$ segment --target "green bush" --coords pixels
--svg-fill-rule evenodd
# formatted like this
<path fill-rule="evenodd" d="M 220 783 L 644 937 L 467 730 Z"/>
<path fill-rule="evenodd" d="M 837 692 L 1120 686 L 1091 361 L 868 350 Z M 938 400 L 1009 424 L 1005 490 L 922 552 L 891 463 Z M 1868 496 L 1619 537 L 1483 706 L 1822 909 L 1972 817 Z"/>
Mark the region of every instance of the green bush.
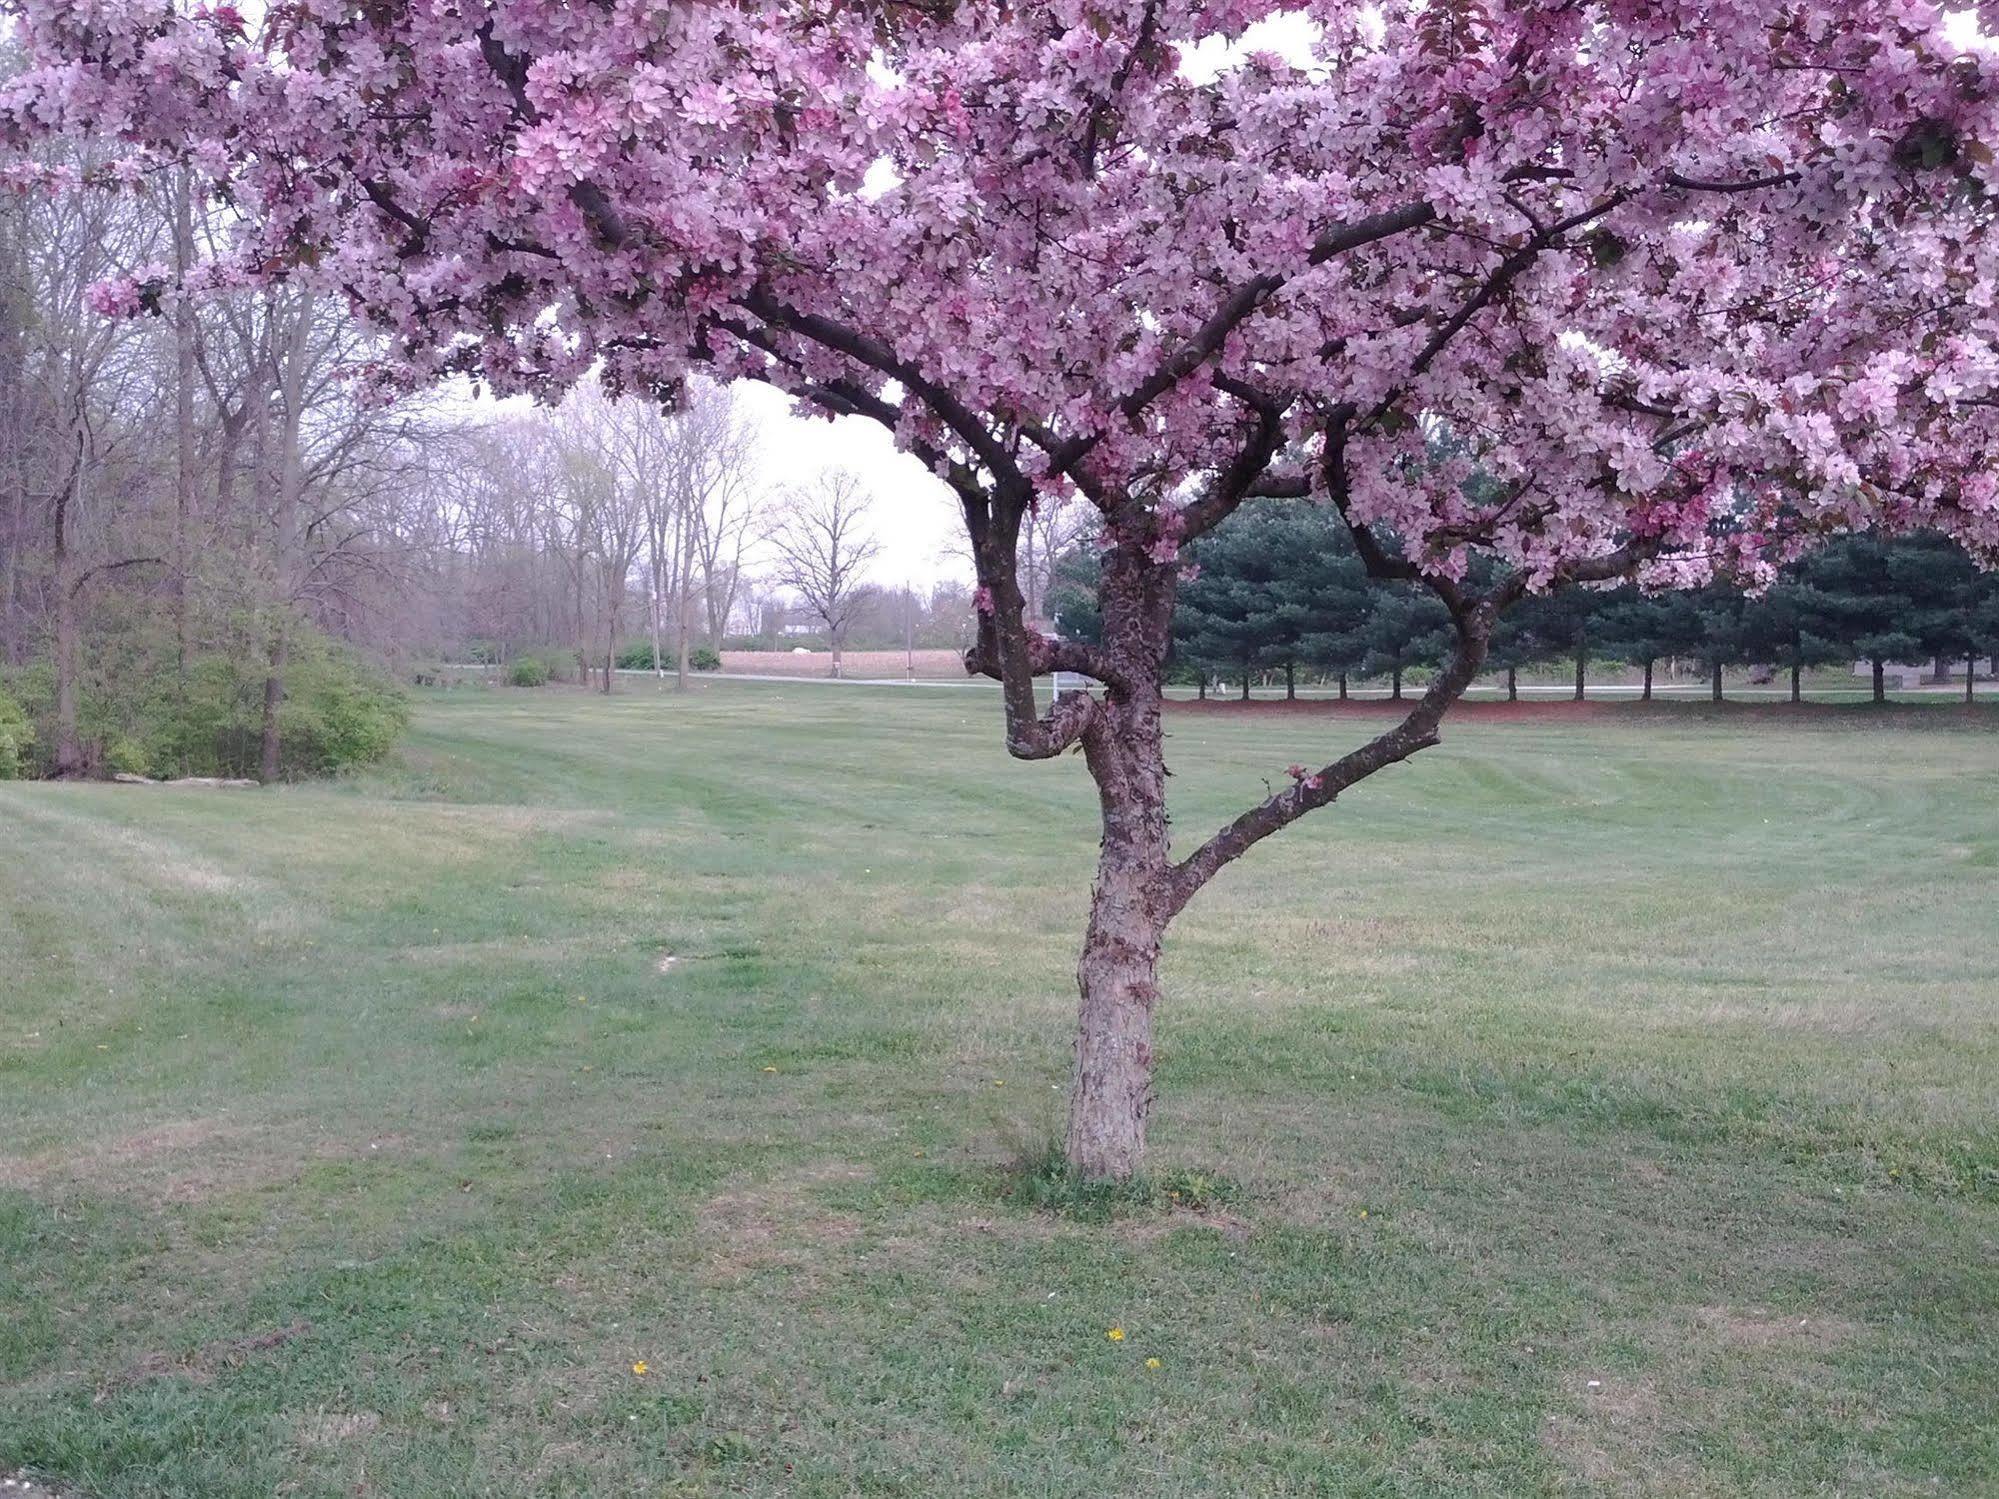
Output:
<path fill-rule="evenodd" d="M 31 754 L 35 741 L 35 734 L 25 711 L 6 691 L 0 689 L 0 780 L 13 780 L 25 774 L 31 766 Z"/>
<path fill-rule="evenodd" d="M 107 774 L 149 775 L 150 759 L 146 746 L 134 737 L 124 734 L 114 734 L 105 740 L 103 748 L 103 766 Z"/>
<path fill-rule="evenodd" d="M 617 669 L 631 671 L 650 671 L 654 669 L 653 651 L 650 642 L 643 642 L 624 647 L 615 658 Z M 689 651 L 689 666 L 696 671 L 715 671 L 721 669 L 722 661 L 716 651 L 706 646 L 696 646 Z M 677 659 L 672 651 L 661 650 L 658 669 L 665 671 L 675 671 Z"/>
<path fill-rule="evenodd" d="M 294 632 L 280 716 L 280 774 L 287 779 L 328 775 L 378 762 L 389 753 L 409 722 L 409 701 L 399 686 L 346 648 L 319 635 Z M 164 677 L 145 715 L 145 727 L 134 736 L 144 744 L 144 767 L 159 775 L 252 776 L 260 772 L 265 674 L 260 663 L 207 655 L 191 662 L 183 685 Z M 106 739 L 105 764 L 112 769 L 110 750 L 113 740 Z"/>
<path fill-rule="evenodd" d="M 527 656 L 516 659 L 509 668 L 507 681 L 513 687 L 534 688 L 545 686 L 550 681 L 551 673 L 548 663 L 539 657 Z"/>

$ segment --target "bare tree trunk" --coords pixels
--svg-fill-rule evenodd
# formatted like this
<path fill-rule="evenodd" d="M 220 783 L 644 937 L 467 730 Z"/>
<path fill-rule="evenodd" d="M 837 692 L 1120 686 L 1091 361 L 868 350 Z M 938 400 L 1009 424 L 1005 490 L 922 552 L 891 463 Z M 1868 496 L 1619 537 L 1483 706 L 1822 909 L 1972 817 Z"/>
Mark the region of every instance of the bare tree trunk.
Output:
<path fill-rule="evenodd" d="M 19 582 L 19 560 L 26 548 L 26 480 L 23 459 L 17 448 L 13 461 L 7 548 L 4 569 L 0 574 L 0 664 L 19 665 L 22 658 L 22 633 L 20 629 Z"/>
<path fill-rule="evenodd" d="M 1795 652 L 1790 669 L 1790 701 L 1795 704 L 1802 702 L 1802 686 L 1801 682 L 1802 670 L 1801 661 Z"/>
<path fill-rule="evenodd" d="M 836 630 L 829 632 L 831 651 L 831 677 L 837 679 L 842 676 L 843 631 Z"/>
<path fill-rule="evenodd" d="M 282 707 L 289 652 L 289 636 L 282 616 L 275 627 L 269 648 L 268 669 L 264 689 L 260 765 L 260 779 L 267 785 L 279 780 L 282 743 Z"/>
<path fill-rule="evenodd" d="M 1723 674 L 1724 668 L 1722 662 L 1718 659 L 1712 664 L 1711 673 L 1711 695 L 1712 701 L 1719 703 L 1724 700 L 1723 689 Z"/>
<path fill-rule="evenodd" d="M 1970 704 L 1975 703 L 1975 680 L 1976 656 L 1968 653 L 1965 659 L 1966 670 L 1965 703 Z"/>
<path fill-rule="evenodd" d="M 196 365 L 193 310 L 187 296 L 180 297 L 174 310 L 173 331 L 176 364 L 175 413 L 176 458 L 174 527 L 172 541 L 173 602 L 177 677 L 185 679 L 189 650 L 189 576 L 191 561 L 190 535 L 197 461 L 194 412 Z M 176 172 L 173 209 L 174 254 L 177 274 L 185 274 L 193 259 L 191 187 L 188 171 Z"/>
<path fill-rule="evenodd" d="M 1285 665 L 1286 683 L 1286 701 L 1296 701 L 1295 663 L 1287 661 Z"/>
<path fill-rule="evenodd" d="M 54 638 L 54 666 L 56 685 L 57 735 L 53 770 L 58 779 L 81 775 L 85 768 L 78 721 L 79 627 L 76 614 L 82 582 L 71 544 L 70 530 L 85 476 L 89 434 L 80 411 L 75 418 L 73 466 L 59 484 L 53 509 L 52 543 L 56 614 Z"/>
<path fill-rule="evenodd" d="M 664 571 L 655 546 L 651 560 L 651 604 L 649 616 L 653 670 L 657 681 L 665 679 L 663 649 Z"/>
<path fill-rule="evenodd" d="M 267 785 L 279 779 L 282 753 L 282 707 L 289 656 L 289 627 L 300 584 L 299 549 L 304 463 L 302 427 L 313 302 L 310 292 L 301 295 L 279 371 L 279 398 L 282 403 L 274 574 L 273 621 L 264 694 L 260 754 L 260 779 Z"/>
<path fill-rule="evenodd" d="M 1349 680 L 1347 672 L 1343 671 L 1338 676 L 1338 693 L 1340 701 L 1346 701 L 1349 697 Z"/>
<path fill-rule="evenodd" d="M 77 617 L 77 601 L 80 585 L 74 576 L 75 565 L 64 545 L 56 555 L 56 615 L 54 639 L 54 660 L 57 695 L 57 734 L 53 772 L 58 779 L 79 776 L 86 770 L 78 720 L 79 627 Z"/>
<path fill-rule="evenodd" d="M 1399 701 L 1403 698 L 1403 667 L 1398 663 L 1393 667 L 1391 676 L 1392 690 L 1391 696 L 1392 700 Z"/>
<path fill-rule="evenodd" d="M 1517 667 L 1509 665 L 1507 669 L 1507 695 L 1509 701 L 1518 701 Z"/>
<path fill-rule="evenodd" d="M 1655 662 L 1648 658 L 1643 664 L 1643 677 L 1642 700 L 1648 702 L 1653 699 L 1654 689 L 1654 676 Z"/>
<path fill-rule="evenodd" d="M 1586 644 L 1578 643 L 1575 655 L 1575 675 L 1574 700 L 1582 703 L 1586 698 L 1586 674 L 1588 653 Z"/>
<path fill-rule="evenodd" d="M 690 668 L 689 653 L 691 592 L 694 566 L 694 517 L 685 513 L 687 502 L 683 502 L 682 515 L 678 523 L 681 531 L 680 548 L 680 567 L 675 592 L 675 620 L 676 690 L 683 693 L 688 689 Z"/>
<path fill-rule="evenodd" d="M 1876 703 L 1885 703 L 1885 664 L 1883 658 L 1874 658 L 1871 663 L 1872 669 L 1872 700 Z"/>

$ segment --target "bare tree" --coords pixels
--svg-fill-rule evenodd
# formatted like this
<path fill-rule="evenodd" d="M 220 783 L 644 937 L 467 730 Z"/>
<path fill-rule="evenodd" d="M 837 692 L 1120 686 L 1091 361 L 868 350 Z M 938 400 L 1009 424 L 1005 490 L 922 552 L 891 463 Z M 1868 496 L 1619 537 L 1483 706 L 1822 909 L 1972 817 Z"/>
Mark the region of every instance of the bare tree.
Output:
<path fill-rule="evenodd" d="M 872 498 L 855 475 L 843 469 L 827 469 L 811 485 L 787 491 L 780 501 L 780 516 L 768 539 L 776 557 L 775 579 L 798 596 L 806 608 L 826 628 L 832 651 L 832 676 L 840 677 L 844 639 L 866 591 L 864 576 L 880 549 L 866 525 Z"/>

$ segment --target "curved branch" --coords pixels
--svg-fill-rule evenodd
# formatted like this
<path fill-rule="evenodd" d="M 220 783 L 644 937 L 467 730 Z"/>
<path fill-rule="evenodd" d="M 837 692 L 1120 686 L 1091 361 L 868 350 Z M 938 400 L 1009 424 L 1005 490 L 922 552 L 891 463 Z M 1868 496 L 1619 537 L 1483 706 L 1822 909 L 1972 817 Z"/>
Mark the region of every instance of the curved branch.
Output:
<path fill-rule="evenodd" d="M 1486 657 L 1498 608 L 1488 599 L 1457 616 L 1458 644 L 1451 660 L 1405 719 L 1364 745 L 1265 800 L 1225 826 L 1169 871 L 1168 910 L 1175 915 L 1218 870 L 1257 843 L 1317 808 L 1330 804 L 1349 786 L 1440 742 L 1439 728 L 1443 716 L 1475 678 Z"/>

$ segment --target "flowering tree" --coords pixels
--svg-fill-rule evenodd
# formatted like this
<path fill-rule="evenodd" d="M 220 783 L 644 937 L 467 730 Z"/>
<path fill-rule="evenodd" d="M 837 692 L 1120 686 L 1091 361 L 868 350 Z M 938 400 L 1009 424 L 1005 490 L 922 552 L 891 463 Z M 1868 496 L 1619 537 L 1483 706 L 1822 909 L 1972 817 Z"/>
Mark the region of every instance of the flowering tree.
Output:
<path fill-rule="evenodd" d="M 1161 933 L 1210 877 L 1257 842 L 1437 740 L 1440 720 L 1483 663 L 1500 612 L 1520 594 L 1635 575 L 1660 586 L 1764 573 L 1810 536 L 1863 528 L 1947 530 L 1988 556 L 1999 548 L 1992 188 L 1999 177 L 1999 59 L 1954 41 L 1928 0 L 972 0 L 736 4 L 728 0 L 291 0 L 251 24 L 231 7 L 176 11 L 160 0 L 14 0 L 37 65 L 5 97 L 12 132 L 108 131 L 145 157 L 188 162 L 244 214 L 242 240 L 209 281 L 298 277 L 341 291 L 396 342 L 400 379 L 466 371 L 504 391 L 559 389 L 599 366 L 613 386 L 669 398 L 690 368 L 778 385 L 818 412 L 880 421 L 961 500 L 979 578 L 980 633 L 967 665 L 1002 682 L 1008 751 L 1041 760 L 1079 746 L 1101 793 L 1103 846 L 1086 946 L 1067 1152 L 1086 1176 L 1127 1176 L 1142 1153 Z M 1287 496 L 1336 509 L 1370 569 L 1429 588 L 1449 614 L 1455 652 L 1407 717 L 1183 850 L 1169 846 L 1159 689 L 1182 550 L 1252 495 Z M 1053 641 L 1025 623 L 1016 544 L 1037 503 L 1076 492 L 1103 515 L 1102 643 Z M 1055 666 L 1101 683 L 1038 711 L 1031 679 Z M 1282 14 L 1299 43 L 1282 57 L 1254 51 L 1250 29 Z M 107 306 L 150 306 L 165 288 L 145 279 L 106 288 Z"/>

